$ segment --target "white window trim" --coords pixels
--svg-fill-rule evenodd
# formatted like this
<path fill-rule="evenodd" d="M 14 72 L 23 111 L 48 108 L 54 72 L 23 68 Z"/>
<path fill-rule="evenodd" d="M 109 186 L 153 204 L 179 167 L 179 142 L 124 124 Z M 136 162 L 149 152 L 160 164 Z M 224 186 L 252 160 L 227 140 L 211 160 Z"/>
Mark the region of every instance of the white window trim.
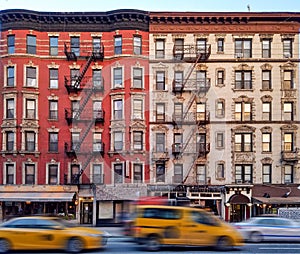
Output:
<path fill-rule="evenodd" d="M 56 162 L 54 163 L 48 162 L 50 163 L 46 163 L 46 180 L 45 184 L 49 184 L 47 185 L 51 184 L 49 182 L 49 165 L 56 165 L 58 166 L 57 177 L 57 185 L 60 185 L 60 162 Z"/>
<path fill-rule="evenodd" d="M 3 165 L 3 180 L 2 184 L 5 185 L 6 185 L 6 165 L 9 164 L 13 164 L 14 166 L 14 177 L 13 184 L 16 184 L 16 162 L 4 162 Z"/>

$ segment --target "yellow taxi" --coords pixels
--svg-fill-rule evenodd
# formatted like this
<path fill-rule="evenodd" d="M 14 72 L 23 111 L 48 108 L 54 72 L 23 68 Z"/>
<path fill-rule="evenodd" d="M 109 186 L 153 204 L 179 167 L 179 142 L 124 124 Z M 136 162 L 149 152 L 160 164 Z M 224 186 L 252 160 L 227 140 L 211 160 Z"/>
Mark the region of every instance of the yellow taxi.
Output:
<path fill-rule="evenodd" d="M 166 245 L 199 246 L 213 246 L 220 250 L 230 250 L 235 246 L 242 246 L 244 242 L 242 235 L 233 227 L 210 213 L 202 209 L 189 207 L 172 206 L 162 205 L 141 205 L 136 207 L 136 215 L 133 222 L 134 238 L 137 243 L 142 244 L 150 251 L 155 251 L 159 250 L 161 246 Z"/>
<path fill-rule="evenodd" d="M 0 253 L 6 253 L 11 250 L 56 250 L 60 249 L 70 253 L 78 253 L 85 249 L 99 249 L 106 246 L 109 235 L 108 233 L 89 227 L 79 227 L 59 218 L 53 217 L 42 217 L 39 216 L 35 217 L 21 217 L 15 218 L 1 224 L 0 227 Z"/>

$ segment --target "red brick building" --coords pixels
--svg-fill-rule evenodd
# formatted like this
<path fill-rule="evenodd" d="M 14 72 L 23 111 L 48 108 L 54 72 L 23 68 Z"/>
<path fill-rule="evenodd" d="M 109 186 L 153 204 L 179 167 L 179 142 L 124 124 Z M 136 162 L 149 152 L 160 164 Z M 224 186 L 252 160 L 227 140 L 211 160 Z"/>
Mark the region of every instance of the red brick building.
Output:
<path fill-rule="evenodd" d="M 118 213 L 124 209 L 128 201 L 146 193 L 139 193 L 149 178 L 148 156 L 148 110 L 148 65 L 148 16 L 146 12 L 133 10 L 120 10 L 102 13 L 47 13 L 24 10 L 6 10 L 1 12 L 0 77 L 2 109 L 0 113 L 1 123 L 1 164 L 4 169 L 0 171 L 2 211 L 2 217 L 18 214 L 50 213 L 73 214 L 82 223 L 93 224 L 105 221 L 115 221 Z"/>

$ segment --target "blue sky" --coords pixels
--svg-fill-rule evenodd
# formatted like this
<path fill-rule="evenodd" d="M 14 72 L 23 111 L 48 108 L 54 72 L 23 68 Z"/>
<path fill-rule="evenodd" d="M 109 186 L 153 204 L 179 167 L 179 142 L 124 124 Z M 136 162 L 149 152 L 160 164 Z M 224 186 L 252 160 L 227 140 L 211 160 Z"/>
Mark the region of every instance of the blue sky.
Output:
<path fill-rule="evenodd" d="M 54 11 L 71 12 L 82 11 L 86 12 L 91 11 L 107 11 L 117 9 L 136 9 L 154 11 L 190 11 L 219 12 L 239 11 L 247 12 L 248 10 L 247 6 L 250 5 L 250 11 L 255 12 L 278 11 L 300 12 L 300 0 L 0 0 L 0 9 L 28 9 L 38 11 Z"/>

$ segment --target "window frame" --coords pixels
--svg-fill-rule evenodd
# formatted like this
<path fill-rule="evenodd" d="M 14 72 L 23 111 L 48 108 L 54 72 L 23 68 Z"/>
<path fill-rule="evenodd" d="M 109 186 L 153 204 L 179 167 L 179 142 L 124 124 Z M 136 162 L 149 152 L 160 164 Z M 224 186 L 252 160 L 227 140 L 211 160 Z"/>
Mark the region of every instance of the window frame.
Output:
<path fill-rule="evenodd" d="M 49 71 L 49 88 L 52 89 L 58 89 L 59 79 L 59 73 L 57 68 L 50 68 Z"/>
<path fill-rule="evenodd" d="M 49 132 L 49 136 L 48 140 L 49 140 L 48 152 L 53 153 L 57 153 L 58 151 L 58 146 L 59 142 L 58 138 L 58 133 L 56 132 Z"/>
<path fill-rule="evenodd" d="M 223 53 L 224 51 L 224 38 L 218 38 L 217 41 L 217 53 Z"/>
<path fill-rule="evenodd" d="M 133 38 L 133 51 L 134 55 L 141 55 L 142 53 L 142 37 L 140 36 L 134 35 Z"/>
<path fill-rule="evenodd" d="M 165 119 L 166 115 L 165 117 L 166 112 L 165 103 L 156 103 L 156 112 L 155 110 L 156 115 L 155 113 L 156 118 L 156 122 L 165 122 Z"/>
<path fill-rule="evenodd" d="M 36 150 L 36 133 L 33 131 L 25 131 L 25 151 L 30 152 L 35 152 Z"/>
<path fill-rule="evenodd" d="M 236 58 L 252 58 L 252 39 L 247 39 L 244 38 L 240 39 L 235 39 L 234 44 L 235 59 Z M 245 44 L 249 43 L 249 47 L 249 48 L 247 47 L 248 45 Z M 237 44 L 240 43 L 240 45 Z"/>
<path fill-rule="evenodd" d="M 235 73 L 235 89 L 238 90 L 248 90 L 253 89 L 252 75 L 253 74 L 251 70 L 236 70 Z"/>
<path fill-rule="evenodd" d="M 14 54 L 15 52 L 15 35 L 7 35 L 7 53 L 10 54 Z"/>
<path fill-rule="evenodd" d="M 267 153 L 272 152 L 272 134 L 270 133 L 262 133 L 262 152 L 266 153 L 267 151 Z"/>
<path fill-rule="evenodd" d="M 6 86 L 9 87 L 15 87 L 15 66 L 7 66 L 6 69 Z"/>
<path fill-rule="evenodd" d="M 122 36 L 120 35 L 116 36 L 114 38 L 114 54 L 117 55 L 121 55 L 122 53 Z"/>
<path fill-rule="evenodd" d="M 144 87 L 143 80 L 143 68 L 137 67 L 133 67 L 132 72 L 133 88 L 142 89 Z"/>
<path fill-rule="evenodd" d="M 124 88 L 123 79 L 123 68 L 121 67 L 116 67 L 114 68 L 113 69 L 113 88 Z"/>
<path fill-rule="evenodd" d="M 49 39 L 49 55 L 52 56 L 58 56 L 58 36 L 50 36 Z"/>
<path fill-rule="evenodd" d="M 156 39 L 155 44 L 155 58 L 158 59 L 164 59 L 165 57 L 165 39 Z"/>
<path fill-rule="evenodd" d="M 56 100 L 49 100 L 49 120 L 58 120 L 58 101 Z"/>
<path fill-rule="evenodd" d="M 37 68 L 32 66 L 26 66 L 26 87 L 37 87 Z"/>
<path fill-rule="evenodd" d="M 262 58 L 271 58 L 271 39 L 262 39 L 261 46 L 262 44 Z"/>
<path fill-rule="evenodd" d="M 26 53 L 29 54 L 36 54 L 36 46 L 37 48 L 36 40 L 36 36 L 34 35 L 27 35 L 26 38 Z"/>
<path fill-rule="evenodd" d="M 143 149 L 143 131 L 134 131 L 132 132 L 133 138 L 132 136 L 133 144 L 133 150 L 138 151 L 142 151 Z"/>
<path fill-rule="evenodd" d="M 252 183 L 253 181 L 253 165 L 251 164 L 236 164 L 235 167 L 235 181 L 236 183 L 240 183 L 240 180 L 243 183 L 247 183 L 245 182 Z M 241 169 L 239 170 L 238 171 L 238 166 Z M 248 171 L 247 167 L 248 168 L 249 166 L 249 171 Z M 238 176 L 240 177 L 237 177 Z"/>
<path fill-rule="evenodd" d="M 59 168 L 57 164 L 48 164 L 48 184 L 51 185 L 55 185 L 59 184 L 58 179 L 59 181 L 58 177 L 58 174 Z M 54 171 L 56 172 L 53 172 Z"/>
<path fill-rule="evenodd" d="M 30 184 L 34 185 L 35 183 L 35 179 L 36 169 L 35 164 L 25 164 L 24 173 L 24 182 L 25 180 L 24 184 Z M 31 171 L 33 172 L 28 172 Z"/>
<path fill-rule="evenodd" d="M 272 164 L 268 163 L 262 165 L 262 183 L 265 184 L 271 184 L 272 182 Z"/>
<path fill-rule="evenodd" d="M 234 140 L 234 151 L 237 152 L 253 152 L 253 133 L 235 133 Z"/>

